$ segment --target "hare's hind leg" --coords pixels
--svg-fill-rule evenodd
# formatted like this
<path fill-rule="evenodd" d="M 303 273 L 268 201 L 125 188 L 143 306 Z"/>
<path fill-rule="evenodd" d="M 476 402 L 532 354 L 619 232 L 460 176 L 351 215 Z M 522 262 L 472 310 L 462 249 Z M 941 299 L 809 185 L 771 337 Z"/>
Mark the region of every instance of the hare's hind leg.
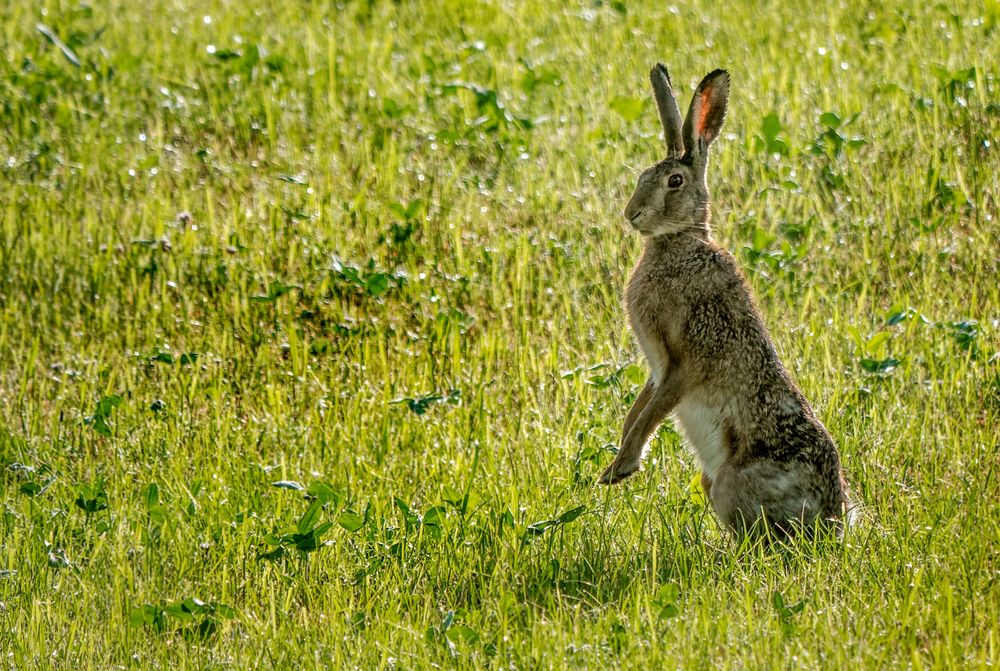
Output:
<path fill-rule="evenodd" d="M 599 480 L 599 484 L 613 484 L 638 471 L 641 460 L 643 449 L 650 435 L 664 418 L 676 405 L 680 397 L 681 387 L 678 376 L 668 376 L 659 385 L 654 386 L 651 378 L 646 384 L 632 409 L 627 416 L 620 449 L 614 461 L 602 474 Z"/>
<path fill-rule="evenodd" d="M 707 473 L 703 471 L 701 474 L 701 485 L 703 490 L 706 497 L 711 498 L 711 491 L 713 482 Z"/>
<path fill-rule="evenodd" d="M 721 520 L 738 534 L 749 531 L 756 526 L 761 531 L 765 525 L 771 532 L 779 536 L 788 535 L 804 524 L 810 524 L 819 516 L 820 507 L 811 475 L 807 467 L 763 459 L 740 463 L 729 460 L 720 469 L 712 486 L 710 498 Z"/>

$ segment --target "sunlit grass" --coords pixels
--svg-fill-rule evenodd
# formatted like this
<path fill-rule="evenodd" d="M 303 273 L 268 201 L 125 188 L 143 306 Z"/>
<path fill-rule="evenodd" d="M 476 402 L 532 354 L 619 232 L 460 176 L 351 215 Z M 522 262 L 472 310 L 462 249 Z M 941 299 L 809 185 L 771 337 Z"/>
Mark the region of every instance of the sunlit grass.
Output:
<path fill-rule="evenodd" d="M 9 3 L 0 8 L 0 663 L 14 668 L 211 667 L 432 668 L 986 668 L 998 660 L 1000 509 L 997 214 L 1000 122 L 996 59 L 1000 12 L 995 2 L 894 7 L 831 2 L 812 9 L 730 2 L 723 15 L 689 3 L 304 3 L 177 2 L 163 3 Z M 704 72 L 726 66 L 734 79 L 729 117 L 710 166 L 718 241 L 736 254 L 757 295 L 779 352 L 839 444 L 862 521 L 843 541 L 769 552 L 734 544 L 688 488 L 696 468 L 668 422 L 650 446 L 644 473 L 611 490 L 594 486 L 644 372 L 625 322 L 620 293 L 641 245 L 619 216 L 639 169 L 659 158 L 662 145 L 645 74 L 654 61 L 668 62 L 683 99 Z"/>

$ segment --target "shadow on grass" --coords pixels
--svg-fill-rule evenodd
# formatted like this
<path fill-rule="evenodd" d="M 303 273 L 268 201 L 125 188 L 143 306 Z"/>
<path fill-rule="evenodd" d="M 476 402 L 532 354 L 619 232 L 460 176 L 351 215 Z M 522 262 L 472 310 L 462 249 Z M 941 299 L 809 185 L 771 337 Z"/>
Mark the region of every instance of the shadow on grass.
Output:
<path fill-rule="evenodd" d="M 757 536 L 735 537 L 722 528 L 712 513 L 704 507 L 685 504 L 671 507 L 659 506 L 640 518 L 641 522 L 635 534 L 619 533 L 614 523 L 614 513 L 598 511 L 588 517 L 589 524 L 570 537 L 556 538 L 532 556 L 529 569 L 516 581 L 524 603 L 543 609 L 573 601 L 593 609 L 619 606 L 639 593 L 653 593 L 662 585 L 675 584 L 684 592 L 694 583 L 721 581 L 733 584 L 750 574 L 783 574 L 817 558 L 843 553 L 843 543 L 833 534 L 811 534 L 783 540 Z"/>

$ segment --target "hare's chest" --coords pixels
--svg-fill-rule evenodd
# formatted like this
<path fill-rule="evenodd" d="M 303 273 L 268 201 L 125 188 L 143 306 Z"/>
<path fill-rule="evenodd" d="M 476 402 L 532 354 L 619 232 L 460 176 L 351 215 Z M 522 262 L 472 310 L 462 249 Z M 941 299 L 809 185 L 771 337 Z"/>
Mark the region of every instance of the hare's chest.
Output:
<path fill-rule="evenodd" d="M 651 376 L 655 384 L 662 382 L 670 365 L 669 346 L 672 312 L 669 301 L 663 301 L 663 295 L 650 285 L 652 278 L 644 273 L 636 272 L 631 279 L 626 291 L 626 304 L 630 325 L 651 370 Z"/>

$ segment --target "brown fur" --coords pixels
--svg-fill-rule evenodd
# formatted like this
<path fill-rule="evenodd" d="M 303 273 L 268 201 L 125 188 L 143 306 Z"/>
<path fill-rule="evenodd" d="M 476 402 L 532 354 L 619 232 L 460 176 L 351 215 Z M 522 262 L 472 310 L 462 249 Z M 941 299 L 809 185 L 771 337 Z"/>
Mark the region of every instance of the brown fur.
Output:
<path fill-rule="evenodd" d="M 646 238 L 645 250 L 629 281 L 625 297 L 630 324 L 651 367 L 651 375 L 626 418 L 619 453 L 600 479 L 604 483 L 615 483 L 638 470 L 644 446 L 652 432 L 669 413 L 675 414 L 703 469 L 703 486 L 721 520 L 733 530 L 763 529 L 762 517 L 769 531 L 783 536 L 813 522 L 840 519 L 848 505 L 836 446 L 779 359 L 744 278 L 731 255 L 710 240 L 706 175 L 709 144 L 717 137 L 724 121 L 729 87 L 728 72 L 714 71 L 701 82 L 682 130 L 676 126 L 680 117 L 664 105 L 675 105 L 664 66 L 657 66 L 651 74 L 668 145 L 668 158 L 644 172 L 624 214 Z M 675 153 L 677 137 L 684 139 L 684 155 Z"/>

